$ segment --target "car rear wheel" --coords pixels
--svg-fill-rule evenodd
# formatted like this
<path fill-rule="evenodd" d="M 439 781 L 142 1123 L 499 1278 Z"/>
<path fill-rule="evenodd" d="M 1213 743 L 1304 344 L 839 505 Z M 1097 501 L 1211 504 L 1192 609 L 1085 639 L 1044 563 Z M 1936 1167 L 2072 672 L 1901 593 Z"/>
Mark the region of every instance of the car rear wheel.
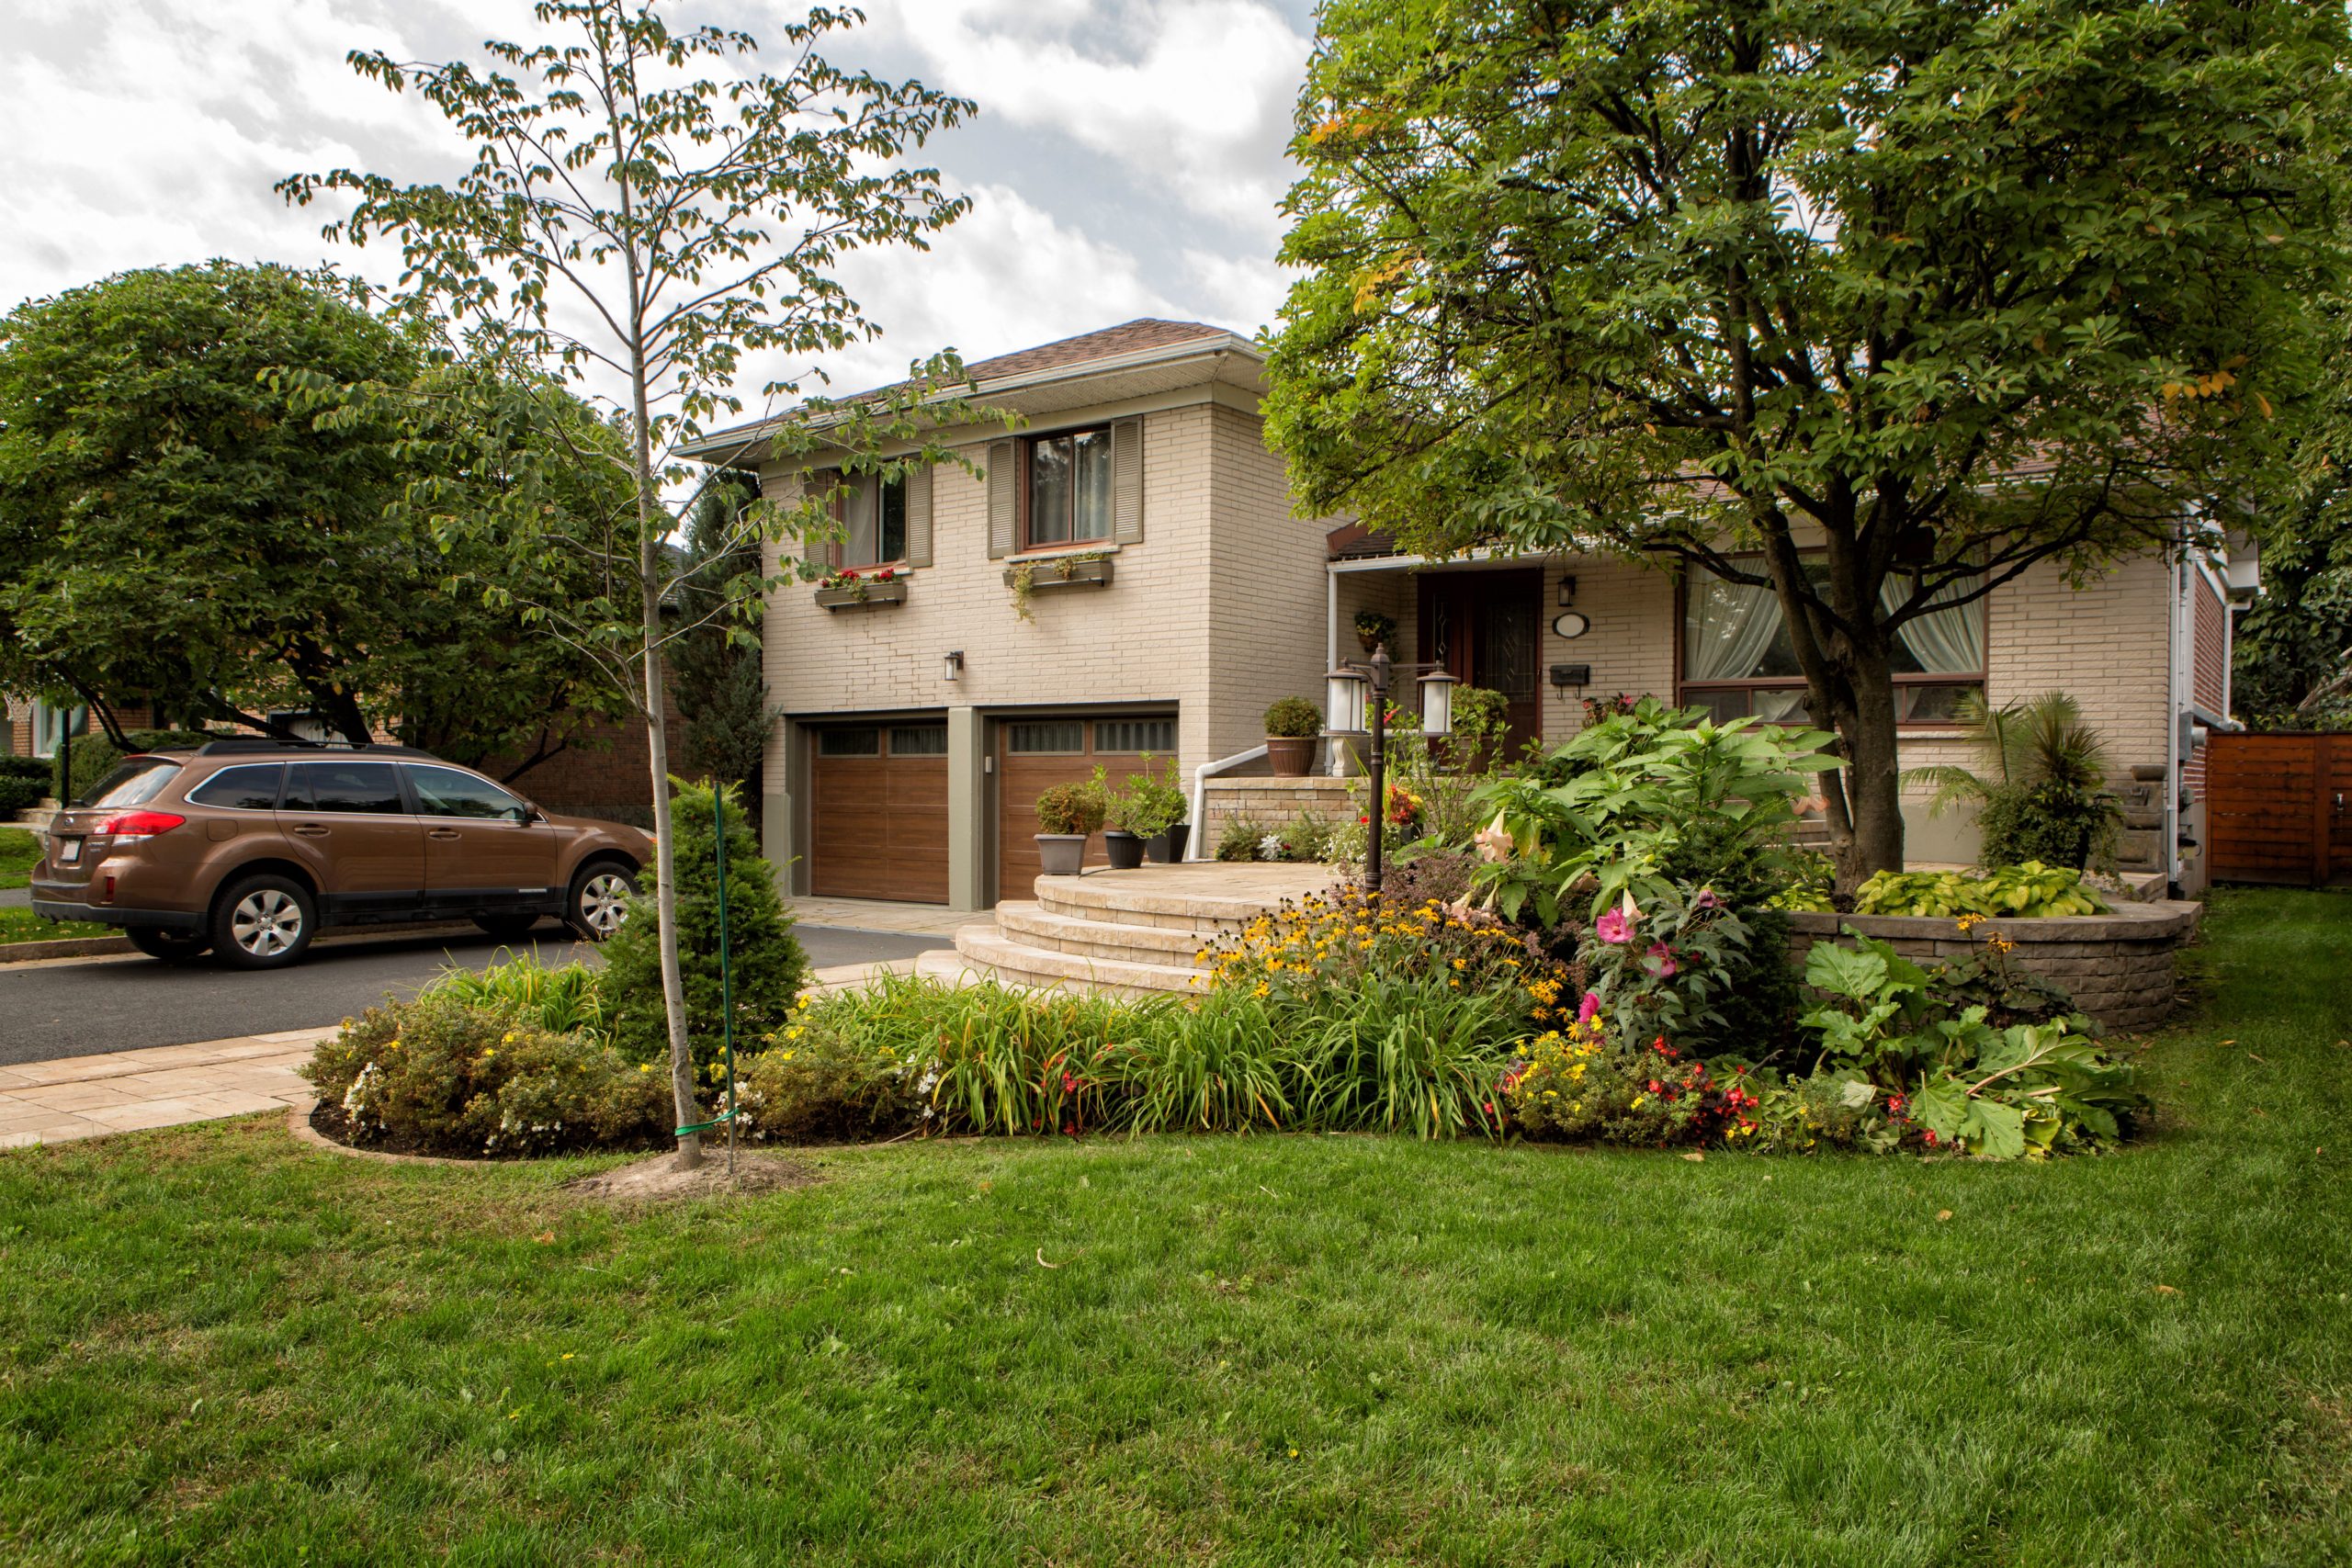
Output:
<path fill-rule="evenodd" d="M 473 922 L 487 934 L 501 942 L 515 942 L 527 935 L 537 923 L 538 917 L 534 915 L 473 916 Z"/>
<path fill-rule="evenodd" d="M 266 873 L 242 879 L 226 889 L 214 907 L 212 946 L 226 963 L 241 969 L 277 968 L 295 963 L 309 946 L 317 923 L 314 901 L 305 888 L 287 875 Z"/>
<path fill-rule="evenodd" d="M 568 920 L 587 941 L 603 942 L 617 931 L 628 916 L 628 902 L 637 890 L 636 875 L 623 865 L 611 862 L 600 862 L 582 868 L 573 880 L 568 905 Z"/>
<path fill-rule="evenodd" d="M 211 937 L 204 932 L 153 927 L 130 927 L 124 931 L 129 941 L 141 952 L 160 960 L 172 963 L 186 963 L 199 957 L 211 948 Z"/>

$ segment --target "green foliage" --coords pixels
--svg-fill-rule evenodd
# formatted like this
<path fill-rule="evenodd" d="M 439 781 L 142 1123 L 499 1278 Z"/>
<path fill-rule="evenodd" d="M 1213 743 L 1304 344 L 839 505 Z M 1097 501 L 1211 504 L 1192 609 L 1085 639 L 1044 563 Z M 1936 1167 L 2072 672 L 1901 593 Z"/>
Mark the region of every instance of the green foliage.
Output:
<path fill-rule="evenodd" d="M 28 886 L 30 869 L 43 858 L 40 839 L 29 830 L 11 828 L 0 828 L 0 888 L 20 888 Z"/>
<path fill-rule="evenodd" d="M 42 784 L 45 789 L 51 777 L 51 765 L 50 760 L 38 757 L 0 753 L 0 778 L 23 779 Z"/>
<path fill-rule="evenodd" d="M 550 1032 L 494 1000 L 486 1004 L 446 987 L 411 1002 L 388 1004 L 346 1022 L 300 1069 L 323 1100 L 342 1111 L 355 1143 L 386 1142 L 421 1151 L 499 1155 L 543 1154 L 569 1149 L 644 1146 L 667 1134 L 670 1094 L 665 1079 L 605 1045 L 575 1034 Z"/>
<path fill-rule="evenodd" d="M 759 499 L 752 488 L 724 478 L 707 490 L 696 503 L 686 534 L 685 565 L 676 592 L 678 632 L 667 658 L 672 693 L 683 721 L 679 740 L 680 757 L 689 770 L 738 785 L 747 799 L 760 798 L 759 780 L 768 737 L 778 712 L 767 701 L 758 629 L 765 597 L 757 591 L 762 576 L 759 537 L 740 528 L 737 516 Z"/>
<path fill-rule="evenodd" d="M 1611 716 L 1584 729 L 1538 765 L 1498 778 L 1478 793 L 1476 810 L 1498 818 L 1509 842 L 1496 847 L 1479 879 L 1505 916 L 1517 919 L 1526 911 L 1550 925 L 1573 892 L 1587 889 L 1595 912 L 1632 893 L 1641 905 L 1673 896 L 1675 888 L 1707 888 L 1736 910 L 1760 907 L 1795 882 L 1805 865 L 1788 838 L 1817 774 L 1838 764 L 1824 750 L 1830 737 L 1740 718 L 1718 726 L 1700 709 L 1674 710 L 1645 698 L 1633 713 Z"/>
<path fill-rule="evenodd" d="M 1041 833 L 1067 835 L 1089 835 L 1102 829 L 1108 814 L 1109 801 L 1100 784 L 1091 780 L 1056 784 L 1040 793 L 1035 807 Z"/>
<path fill-rule="evenodd" d="M 1840 1101 L 1855 1113 L 1851 1136 L 1875 1146 L 1889 1146 L 1916 1134 L 1923 1145 L 2002 1159 L 2108 1147 L 2121 1137 L 2127 1119 L 2145 1107 L 2132 1066 L 2104 1053 L 2075 1016 L 1996 1027 L 1982 1003 L 1955 1007 L 1937 991 L 1932 976 L 1883 942 L 1849 931 L 1853 948 L 1820 941 L 1809 952 L 1804 979 L 1824 999 L 1801 1021 L 1816 1032 L 1821 1055 L 1813 1076 L 1837 1078 Z"/>
<path fill-rule="evenodd" d="M 2081 868 L 2095 859 L 2110 860 L 2123 818 L 2118 800 L 2106 787 L 2111 765 L 2098 733 L 2083 720 L 2075 699 L 2055 691 L 1993 710 L 1974 693 L 1962 699 L 1957 714 L 1981 754 L 1977 771 L 1952 764 L 1909 770 L 1906 783 L 1934 787 L 1930 813 L 1938 815 L 1955 804 L 1973 804 L 1982 840 L 1980 862 L 1989 869 L 2034 861 Z"/>
<path fill-rule="evenodd" d="M 876 1023 L 877 1008 L 833 998 L 796 1015 L 796 1021 L 766 1037 L 765 1047 L 738 1066 L 739 1134 L 751 1140 L 797 1144 L 887 1138 L 917 1127 L 922 1107 L 910 1088 L 896 1048 L 887 1042 L 892 1031 Z"/>
<path fill-rule="evenodd" d="M 1713 890 L 1671 888 L 1643 906 L 1625 899 L 1597 919 L 1579 952 L 1592 994 L 1600 1002 L 1607 1036 L 1623 1055 L 1665 1041 L 1685 1055 L 1728 1053 L 1753 1063 L 1772 1060 L 1787 1042 L 1799 1000 L 1787 953 L 1787 919 L 1773 911 L 1736 914 Z"/>
<path fill-rule="evenodd" d="M 1957 873 L 1877 873 L 1856 891 L 1854 914 L 1951 918 L 1969 915 L 2024 918 L 2081 916 L 2107 912 L 2106 902 L 2083 884 L 2079 872 L 2030 861 L 1978 876 Z"/>
<path fill-rule="evenodd" d="M 1269 359 L 1268 437 L 1286 457 L 1303 511 L 1346 510 L 1428 556 L 1495 542 L 1532 552 L 1604 548 L 1770 586 L 1790 604 L 1815 716 L 1848 742 L 1860 874 L 1902 863 L 1892 671 L 1904 626 L 1940 600 L 2040 562 L 2080 573 L 2132 552 L 2162 550 L 2214 488 L 2276 466 L 2322 381 L 2315 362 L 2342 340 L 2322 313 L 2343 278 L 2346 18 L 2341 7 L 2204 0 L 2156 6 L 2088 0 L 1640 6 L 1597 0 L 1331 0 L 1299 101 L 1285 263 L 1298 269 Z"/>
<path fill-rule="evenodd" d="M 1322 715 L 1317 705 L 1303 696 L 1287 696 L 1279 699 L 1266 709 L 1263 717 L 1263 734 L 1269 738 L 1302 739 L 1318 736 L 1322 728 Z"/>
<path fill-rule="evenodd" d="M 1109 825 L 1148 839 L 1184 818 L 1190 807 L 1174 758 L 1166 759 L 1161 772 L 1156 775 L 1152 770 L 1152 754 L 1146 752 L 1142 758 L 1142 772 L 1128 775 L 1115 794 L 1109 795 L 1105 819 Z"/>
<path fill-rule="evenodd" d="M 405 739 L 471 762 L 560 733 L 589 671 L 573 650 L 522 637 L 515 616 L 444 585 L 492 558 L 471 545 L 445 551 L 429 524 L 397 506 L 412 482 L 444 480 L 443 508 L 460 513 L 509 484 L 515 455 L 491 447 L 455 394 L 480 373 L 435 363 L 426 336 L 369 313 L 353 290 L 327 276 L 216 262 L 129 273 L 19 307 L 0 322 L 0 671 L 36 687 L 69 678 L 83 690 L 174 692 L 217 717 L 281 706 L 312 709 L 350 739 L 397 718 Z M 400 423 L 384 412 L 320 419 L 300 383 L 343 395 L 424 400 L 452 444 L 437 452 L 405 445 Z M 559 528 L 610 478 L 564 444 L 565 476 L 529 493 Z M 586 581 L 571 558 L 552 554 L 503 567 L 516 598 L 560 597 Z"/>
<path fill-rule="evenodd" d="M 38 805 L 49 794 L 47 782 L 9 775 L 0 775 L 0 821 L 11 818 L 20 811 Z"/>
<path fill-rule="evenodd" d="M 611 1021 L 600 974 L 578 961 L 549 968 L 535 949 L 523 954 L 510 952 L 503 962 L 495 959 L 480 971 L 452 964 L 418 993 L 420 998 L 445 997 L 463 1006 L 528 1021 L 537 1030 L 552 1034 L 576 1034 L 601 1041 Z"/>
<path fill-rule="evenodd" d="M 775 886 L 774 869 L 760 855 L 751 824 L 732 786 L 727 792 L 727 920 L 737 1051 L 782 1025 L 806 978 L 808 964 Z M 710 785 L 679 784 L 673 801 L 672 829 L 675 864 L 679 954 L 689 1038 L 695 1071 L 705 1082 L 719 1068 L 723 1044 L 716 830 Z M 603 987 L 616 1045 L 633 1062 L 666 1060 L 670 1047 L 661 977 L 658 923 L 652 917 L 655 888 L 649 886 L 632 903 L 630 917 L 604 946 Z"/>
<path fill-rule="evenodd" d="M 1359 609 L 1353 615 L 1352 627 L 1364 652 L 1368 655 L 1383 646 L 1394 647 L 1397 624 L 1395 618 L 1384 613 L 1370 609 Z"/>

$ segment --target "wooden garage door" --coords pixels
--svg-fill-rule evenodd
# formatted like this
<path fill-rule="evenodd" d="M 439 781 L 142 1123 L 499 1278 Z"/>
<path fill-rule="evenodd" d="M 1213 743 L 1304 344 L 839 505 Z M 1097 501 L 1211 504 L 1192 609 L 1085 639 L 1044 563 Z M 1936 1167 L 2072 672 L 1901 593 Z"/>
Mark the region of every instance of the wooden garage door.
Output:
<path fill-rule="evenodd" d="M 944 903 L 948 897 L 946 728 L 944 723 L 831 727 L 818 731 L 814 750 L 810 890 L 816 896 Z"/>
<path fill-rule="evenodd" d="M 1001 721 L 997 735 L 999 898 L 1020 900 L 1034 897 L 1033 885 L 1041 869 L 1035 836 L 1038 830 L 1035 804 L 1038 795 L 1052 784 L 1086 780 L 1099 762 L 1114 788 L 1143 769 L 1143 752 L 1152 753 L 1155 771 L 1174 754 L 1176 720 L 1168 715 L 1098 718 L 1050 717 Z M 1085 863 L 1090 868 L 1104 864 L 1103 840 L 1099 833 L 1089 839 Z"/>

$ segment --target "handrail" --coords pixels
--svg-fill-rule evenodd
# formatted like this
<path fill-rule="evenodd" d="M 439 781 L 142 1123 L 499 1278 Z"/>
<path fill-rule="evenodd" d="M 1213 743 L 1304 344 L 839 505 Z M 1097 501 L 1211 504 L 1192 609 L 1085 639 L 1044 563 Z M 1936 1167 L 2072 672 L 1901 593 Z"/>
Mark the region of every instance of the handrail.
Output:
<path fill-rule="evenodd" d="M 1204 785 L 1208 777 L 1266 757 L 1269 751 L 1264 744 L 1214 761 L 1204 763 L 1195 768 L 1191 809 L 1193 830 L 1188 840 L 1185 858 L 1188 862 L 1213 859 L 1213 854 L 1203 853 L 1205 840 Z"/>

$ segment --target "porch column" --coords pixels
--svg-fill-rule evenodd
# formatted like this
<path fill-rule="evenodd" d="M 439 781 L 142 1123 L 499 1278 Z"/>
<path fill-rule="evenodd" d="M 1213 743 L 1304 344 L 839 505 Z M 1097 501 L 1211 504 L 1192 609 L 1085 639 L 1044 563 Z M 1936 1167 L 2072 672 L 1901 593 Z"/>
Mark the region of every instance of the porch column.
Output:
<path fill-rule="evenodd" d="M 977 910 L 987 906 L 988 796 L 985 775 L 986 728 L 978 709 L 968 705 L 947 709 L 947 822 L 948 907 L 960 910 Z"/>

